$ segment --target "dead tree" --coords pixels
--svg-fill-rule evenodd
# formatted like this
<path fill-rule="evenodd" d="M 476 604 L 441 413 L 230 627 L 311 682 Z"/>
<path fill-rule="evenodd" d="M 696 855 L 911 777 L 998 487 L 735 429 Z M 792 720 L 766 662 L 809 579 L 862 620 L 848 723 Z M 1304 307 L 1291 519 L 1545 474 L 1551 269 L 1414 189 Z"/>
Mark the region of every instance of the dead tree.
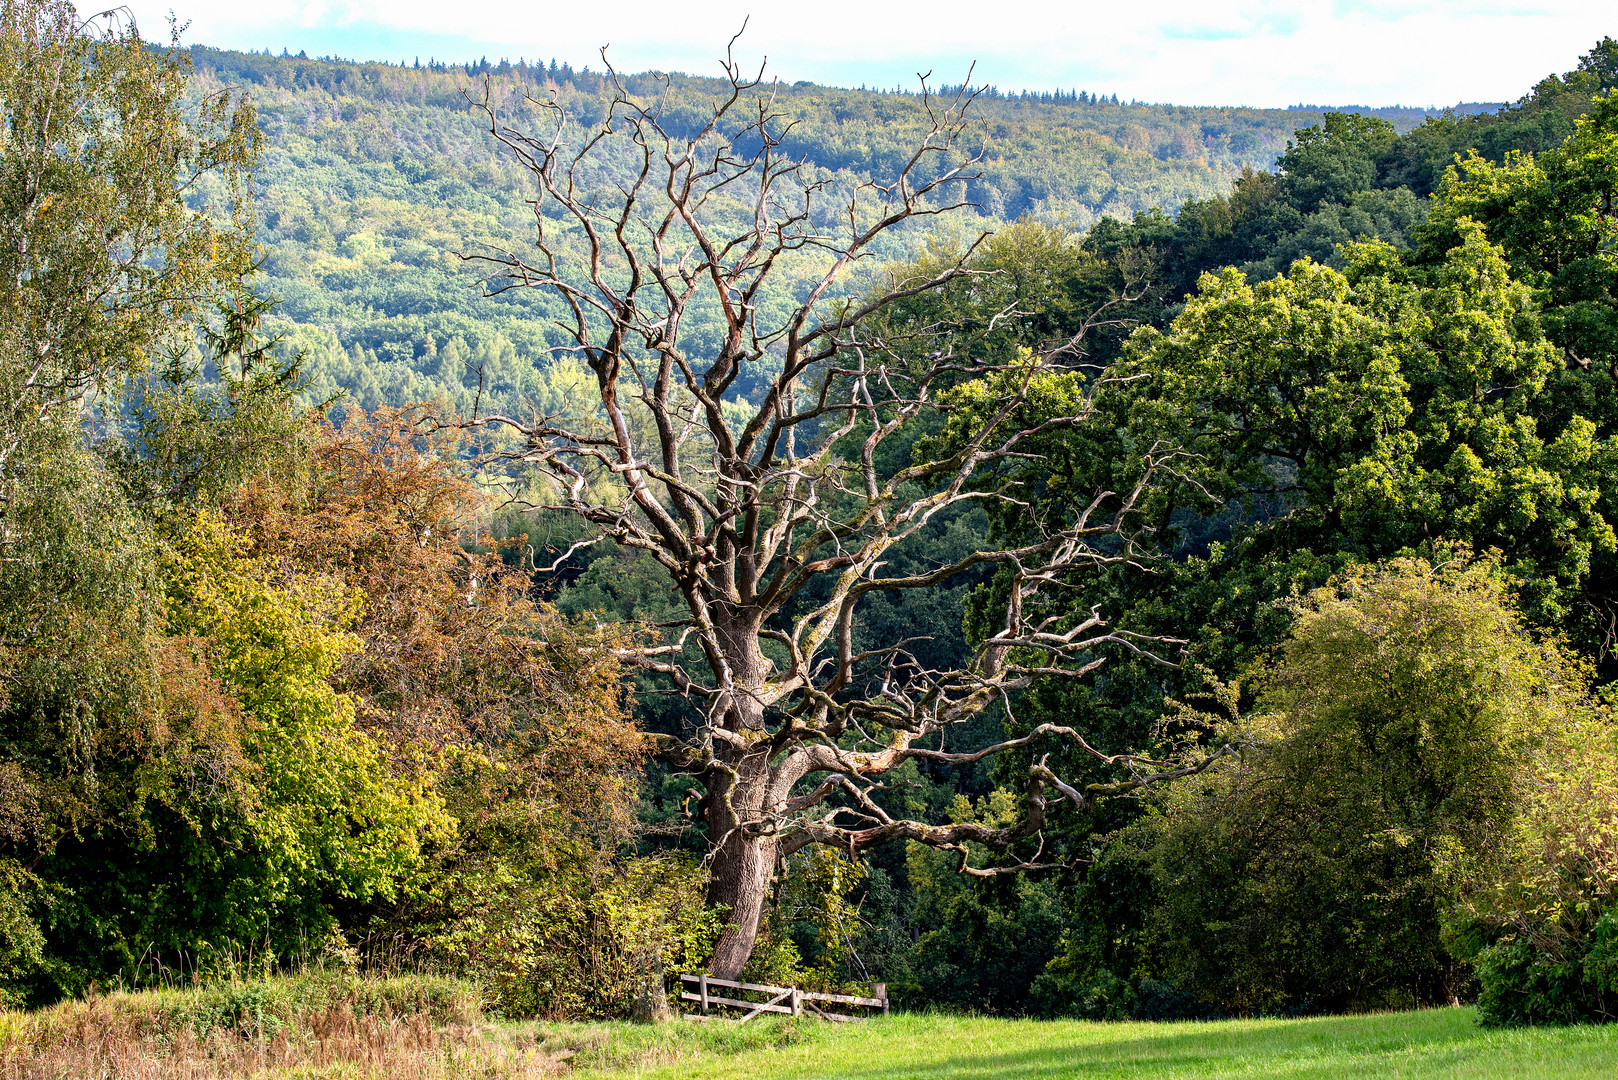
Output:
<path fill-rule="evenodd" d="M 961 151 L 973 91 L 920 99 L 929 127 L 898 175 L 863 183 L 843 195 L 781 149 L 787 133 L 768 87 L 726 58 L 724 87 L 695 131 L 664 121 L 670 80 L 653 100 L 637 100 L 608 65 L 612 109 L 598 128 L 576 133 L 560 103 L 528 96 L 547 119 L 540 134 L 509 125 L 486 89 L 481 102 L 492 133 L 537 181 L 534 248 L 463 256 L 483 262 L 485 292 L 545 288 L 565 303 L 571 348 L 595 373 L 594 422 L 541 413 L 475 415 L 468 424 L 507 431 L 513 446 L 499 453 L 550 483 L 552 501 L 593 525 L 592 535 L 649 553 L 666 571 L 690 615 L 667 642 L 634 655 L 637 664 L 665 675 L 698 706 L 704 721 L 687 738 L 663 738 L 660 755 L 700 780 L 710 843 L 710 900 L 728 907 L 734 927 L 719 941 L 711 970 L 735 979 L 752 953 L 776 859 L 815 842 L 851 851 L 902 838 L 961 852 L 963 871 L 991 874 L 1032 864 L 973 869 L 964 857 L 969 840 L 1002 849 L 1042 834 L 1052 793 L 1080 805 L 1201 768 L 1102 753 L 1071 729 L 1049 725 L 971 754 L 944 751 L 940 733 L 1047 677 L 1081 676 L 1099 665 L 1104 644 L 1160 658 L 1179 643 L 1111 631 L 1097 611 L 1055 615 L 1044 599 L 1079 576 L 1139 554 L 1141 503 L 1164 464 L 1150 455 L 1129 490 L 1096 492 L 1086 509 L 1018 546 L 987 548 L 917 576 L 884 576 L 884 556 L 945 512 L 973 500 L 1016 499 L 1015 488 L 989 480 L 999 465 L 1025 459 L 1040 438 L 1087 422 L 1088 408 L 1032 424 L 1018 422 L 1041 378 L 1080 361 L 1079 340 L 1058 343 L 1012 365 L 979 364 L 959 348 L 938 349 L 923 363 L 903 363 L 869 325 L 888 305 L 974 273 L 964 256 L 925 280 L 850 288 L 851 271 L 880 237 L 906 222 L 960 206 L 975 160 Z M 891 817 L 872 795 L 882 776 L 909 759 L 959 763 L 1061 740 L 1113 768 L 1113 782 L 1080 788 L 1059 779 L 1039 756 L 1027 774 L 1021 818 L 1014 826 L 934 825 Z M 960 670 L 923 670 L 900 642 L 857 653 L 853 633 L 862 600 L 878 593 L 929 588 L 985 566 L 1004 572 L 1006 601 L 997 626 Z M 878 468 L 878 447 L 929 410 L 948 406 L 941 388 L 965 378 L 999 378 L 1005 397 L 987 423 L 946 453 L 893 471 Z M 746 369 L 776 373 L 746 423 L 728 423 L 721 401 Z M 722 311 L 724 340 L 700 356 L 682 343 L 682 322 L 698 302 Z M 766 321 L 757 304 L 776 276 L 816 266 L 787 317 Z M 607 156 L 620 179 L 610 201 L 587 197 L 584 177 L 599 178 Z M 793 603 L 816 580 L 828 585 L 811 610 Z M 718 232 L 718 201 L 727 202 L 732 228 Z"/>

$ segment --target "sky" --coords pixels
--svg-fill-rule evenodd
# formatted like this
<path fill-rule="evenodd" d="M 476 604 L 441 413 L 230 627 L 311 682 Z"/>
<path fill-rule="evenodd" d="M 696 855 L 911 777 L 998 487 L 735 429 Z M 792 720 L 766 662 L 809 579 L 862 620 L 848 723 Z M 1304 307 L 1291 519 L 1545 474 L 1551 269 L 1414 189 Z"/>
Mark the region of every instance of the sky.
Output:
<path fill-rule="evenodd" d="M 1547 74 L 1567 70 L 1604 35 L 1618 36 L 1618 3 L 1565 0 L 1325 0 L 1152 0 L 1146 3 L 1117 0 L 931 0 L 817 0 L 787 4 L 754 0 L 589 2 L 390 0 L 133 0 L 130 6 L 148 38 L 162 37 L 168 12 L 190 24 L 183 41 L 219 47 L 386 61 L 552 58 L 599 71 L 602 45 L 617 68 L 718 75 L 727 40 L 745 24 L 736 59 L 787 81 L 807 80 L 835 85 L 916 88 L 919 74 L 931 71 L 933 83 L 960 83 L 972 69 L 972 82 L 1012 89 L 1075 89 L 1159 103 L 1277 107 L 1296 104 L 1441 106 L 1464 101 L 1514 101 Z"/>

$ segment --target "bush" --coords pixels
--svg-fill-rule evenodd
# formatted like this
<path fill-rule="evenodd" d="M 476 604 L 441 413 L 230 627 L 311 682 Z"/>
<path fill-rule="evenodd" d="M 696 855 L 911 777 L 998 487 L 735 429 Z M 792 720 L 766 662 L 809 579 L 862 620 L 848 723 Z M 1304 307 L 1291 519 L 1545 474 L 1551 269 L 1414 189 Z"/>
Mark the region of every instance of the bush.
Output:
<path fill-rule="evenodd" d="M 1537 639 L 1521 622 L 1508 581 L 1493 561 L 1446 549 L 1438 559 L 1404 558 L 1357 570 L 1293 605 L 1296 625 L 1274 664 L 1256 674 L 1257 706 L 1241 714 L 1233 687 L 1221 698 L 1245 748 L 1239 760 L 1174 785 L 1104 858 L 1144 869 L 1155 893 L 1143 929 L 1145 962 L 1136 967 L 1197 998 L 1202 1010 L 1251 1015 L 1396 1008 L 1452 1002 L 1469 991 L 1468 954 L 1445 929 L 1453 900 L 1448 868 L 1459 852 L 1486 853 L 1498 847 L 1515 814 L 1554 820 L 1550 806 L 1537 809 L 1519 763 L 1581 710 L 1586 674 L 1556 641 Z M 1494 863 L 1494 881 L 1532 877 L 1528 853 L 1536 840 L 1525 835 L 1518 859 Z M 1496 940 L 1511 930 L 1498 912 L 1485 918 Z"/>
<path fill-rule="evenodd" d="M 451 917 L 427 933 L 426 951 L 433 960 L 488 987 L 490 1006 L 502 1016 L 562 1020 L 628 1017 L 649 979 L 663 979 L 668 972 L 698 970 L 724 926 L 723 914 L 704 903 L 705 874 L 697 861 L 674 853 L 612 861 L 583 850 L 578 859 L 525 866 L 509 862 L 482 863 L 454 882 L 457 892 L 443 903 Z"/>
<path fill-rule="evenodd" d="M 1480 1020 L 1487 1025 L 1598 1022 L 1613 1020 L 1618 1006 L 1618 912 L 1607 911 L 1597 919 L 1588 936 L 1553 949 L 1524 937 L 1513 936 L 1483 948 L 1476 956 L 1475 967 L 1480 986 L 1478 1005 Z"/>
<path fill-rule="evenodd" d="M 1591 701 L 1562 727 L 1546 734 L 1524 750 L 1517 780 L 1516 812 L 1509 829 L 1495 846 L 1451 850 L 1445 866 L 1457 896 L 1448 927 L 1458 950 L 1473 957 L 1480 985 L 1479 1012 L 1486 1025 L 1610 1021 L 1618 1011 L 1618 731 L 1607 707 Z"/>

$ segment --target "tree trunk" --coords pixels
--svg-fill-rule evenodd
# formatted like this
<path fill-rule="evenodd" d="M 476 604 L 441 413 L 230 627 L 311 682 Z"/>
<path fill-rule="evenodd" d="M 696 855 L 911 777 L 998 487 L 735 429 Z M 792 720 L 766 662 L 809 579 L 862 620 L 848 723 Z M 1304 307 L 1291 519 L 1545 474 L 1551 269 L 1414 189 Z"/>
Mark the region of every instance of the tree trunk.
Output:
<path fill-rule="evenodd" d="M 648 1024 L 661 1024 L 676 1018 L 669 1004 L 663 980 L 664 972 L 662 952 L 658 950 L 650 954 L 641 956 L 638 965 L 639 984 L 632 1010 L 632 1021 Z"/>
<path fill-rule="evenodd" d="M 729 908 L 726 921 L 735 925 L 720 937 L 710 963 L 710 970 L 717 977 L 734 980 L 739 978 L 753 951 L 759 931 L 775 857 L 776 841 L 772 838 L 734 836 L 713 854 L 708 896 L 709 902 Z"/>
<path fill-rule="evenodd" d="M 775 863 L 776 839 L 753 834 L 750 829 L 766 818 L 773 791 L 767 738 L 759 738 L 746 746 L 720 745 L 718 753 L 735 775 L 720 770 L 706 776 L 705 814 L 709 829 L 710 855 L 709 903 L 728 907 L 726 921 L 734 926 L 719 938 L 709 968 L 719 978 L 738 979 L 754 948 Z M 759 612 L 729 612 L 715 622 L 735 688 L 718 713 L 726 729 L 750 736 L 763 736 L 765 729 L 761 692 L 768 667 L 758 644 Z"/>
<path fill-rule="evenodd" d="M 770 790 L 768 753 L 760 748 L 735 761 L 736 777 L 722 775 L 711 779 L 706 805 L 711 842 L 718 845 L 710 851 L 709 903 L 728 907 L 726 921 L 734 926 L 720 937 L 710 964 L 711 973 L 721 978 L 737 979 L 751 955 L 758 935 L 769 885 L 774 869 L 777 843 L 773 837 L 749 835 L 742 825 L 759 819 Z"/>

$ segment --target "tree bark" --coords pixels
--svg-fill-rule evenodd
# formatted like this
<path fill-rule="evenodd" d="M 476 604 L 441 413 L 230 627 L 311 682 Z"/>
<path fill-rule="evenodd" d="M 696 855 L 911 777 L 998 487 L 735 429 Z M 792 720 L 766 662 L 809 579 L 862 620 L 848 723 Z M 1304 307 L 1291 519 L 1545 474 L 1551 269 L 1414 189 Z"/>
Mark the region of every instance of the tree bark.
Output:
<path fill-rule="evenodd" d="M 752 622 L 733 613 L 716 621 L 716 632 L 732 682 L 732 689 L 718 711 L 723 729 L 740 737 L 737 743 L 719 742 L 715 753 L 722 767 L 708 773 L 705 813 L 710 838 L 708 902 L 728 908 L 727 922 L 733 926 L 721 936 L 709 966 L 715 976 L 728 979 L 738 979 L 755 946 L 776 858 L 775 838 L 755 830 L 772 812 L 772 769 L 761 701 L 766 666 Z"/>
<path fill-rule="evenodd" d="M 711 853 L 711 874 L 708 893 L 708 902 L 728 908 L 727 920 L 732 926 L 718 940 L 709 968 L 716 977 L 739 980 L 756 944 L 776 855 L 776 841 L 771 837 L 748 837 L 737 832 Z"/>

